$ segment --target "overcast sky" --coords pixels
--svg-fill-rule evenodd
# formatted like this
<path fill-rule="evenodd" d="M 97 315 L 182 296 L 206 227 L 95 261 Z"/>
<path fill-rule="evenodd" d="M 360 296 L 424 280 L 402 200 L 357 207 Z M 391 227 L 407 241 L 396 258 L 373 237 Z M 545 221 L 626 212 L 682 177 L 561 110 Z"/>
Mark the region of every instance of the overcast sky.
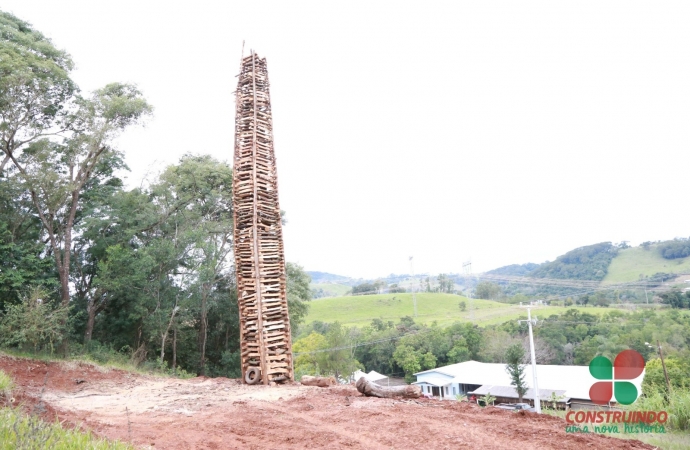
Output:
<path fill-rule="evenodd" d="M 545 2 L 322 2 L 212 2 L 3 0 L 1 8 L 29 22 L 72 55 L 78 67 L 73 77 L 85 92 L 115 81 L 136 82 L 156 110 L 146 127 L 129 131 L 118 141 L 129 165 L 128 186 L 134 186 L 188 152 L 208 153 L 222 160 L 232 161 L 235 75 L 239 70 L 242 42 L 268 60 L 282 210 L 286 210 L 285 245 L 287 259 L 306 268 L 362 278 L 410 272 L 408 257 L 414 255 L 416 273 L 462 272 L 462 262 L 471 258 L 475 273 L 513 263 L 544 262 L 576 247 L 606 241 L 634 243 L 690 235 L 690 2 L 609 1 Z"/>

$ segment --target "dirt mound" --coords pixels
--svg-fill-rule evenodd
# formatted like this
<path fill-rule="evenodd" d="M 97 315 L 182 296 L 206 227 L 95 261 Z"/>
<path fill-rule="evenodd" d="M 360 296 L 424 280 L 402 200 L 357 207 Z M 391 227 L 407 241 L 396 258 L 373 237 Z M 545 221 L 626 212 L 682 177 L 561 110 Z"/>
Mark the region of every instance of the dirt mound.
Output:
<path fill-rule="evenodd" d="M 549 416 L 526 413 L 522 414 L 464 403 L 432 400 L 395 400 L 362 397 L 353 386 L 318 388 L 291 384 L 279 386 L 248 386 L 227 378 L 199 378 L 184 380 L 146 376 L 115 370 L 104 370 L 92 365 L 72 363 L 50 363 L 0 356 L 0 368 L 11 375 L 18 386 L 18 398 L 29 408 L 51 420 L 58 418 L 68 424 L 89 428 L 99 435 L 131 442 L 138 446 L 160 449 L 261 449 L 265 448 L 394 449 L 423 448 L 448 449 L 497 449 L 536 448 L 566 450 L 587 448 L 598 449 L 653 449 L 640 441 L 622 440 L 591 434 L 565 434 L 565 420 Z"/>

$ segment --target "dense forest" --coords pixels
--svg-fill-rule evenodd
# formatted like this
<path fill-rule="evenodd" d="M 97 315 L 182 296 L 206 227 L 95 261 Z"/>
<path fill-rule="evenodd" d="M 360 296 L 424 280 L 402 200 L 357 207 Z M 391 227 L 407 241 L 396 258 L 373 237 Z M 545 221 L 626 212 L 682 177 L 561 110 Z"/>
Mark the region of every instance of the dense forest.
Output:
<path fill-rule="evenodd" d="M 113 145 L 120 133 L 143 122 L 154 110 L 135 85 L 114 82 L 87 95 L 82 93 L 69 75 L 74 65 L 69 55 L 27 23 L 7 13 L 0 13 L 2 36 L 0 43 L 0 145 L 3 154 L 0 163 L 0 346 L 70 354 L 86 352 L 99 359 L 122 355 L 140 364 L 210 375 L 239 376 L 238 316 L 232 257 L 232 167 L 206 155 L 187 155 L 138 188 L 126 189 L 121 178 L 127 169 L 124 154 Z M 299 266 L 288 264 L 288 296 L 293 330 L 297 331 L 310 299 L 309 278 Z"/>

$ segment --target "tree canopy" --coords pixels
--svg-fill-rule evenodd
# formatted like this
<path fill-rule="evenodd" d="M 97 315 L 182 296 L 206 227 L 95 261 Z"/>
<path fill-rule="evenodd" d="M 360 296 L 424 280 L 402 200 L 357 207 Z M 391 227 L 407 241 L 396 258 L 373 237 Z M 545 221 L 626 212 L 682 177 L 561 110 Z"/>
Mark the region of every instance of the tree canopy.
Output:
<path fill-rule="evenodd" d="M 140 188 L 127 189 L 120 177 L 127 168 L 123 152 L 116 147 L 116 139 L 124 130 L 144 122 L 154 111 L 136 85 L 115 82 L 83 95 L 71 77 L 72 58 L 29 24 L 9 13 L 0 12 L 0 243 L 0 345 L 50 352 L 60 342 L 64 352 L 88 351 L 95 355 L 123 355 L 138 363 L 166 370 L 182 370 L 199 374 L 239 376 L 239 318 L 232 252 L 233 237 L 232 166 L 207 155 L 187 154 Z M 311 296 L 309 276 L 297 264 L 286 264 L 291 328 L 296 334 L 306 314 Z"/>

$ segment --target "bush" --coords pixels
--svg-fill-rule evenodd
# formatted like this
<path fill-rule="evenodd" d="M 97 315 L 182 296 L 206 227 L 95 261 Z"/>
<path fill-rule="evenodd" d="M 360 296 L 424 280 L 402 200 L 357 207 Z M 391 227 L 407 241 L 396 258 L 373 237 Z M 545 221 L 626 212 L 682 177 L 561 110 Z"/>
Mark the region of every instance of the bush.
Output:
<path fill-rule="evenodd" d="M 683 389 L 673 389 L 671 396 L 666 396 L 661 389 L 655 390 L 650 393 L 647 393 L 633 404 L 627 407 L 628 410 L 643 411 L 666 411 L 668 414 L 667 428 L 678 431 L 690 431 L 690 389 L 685 388 Z"/>
<path fill-rule="evenodd" d="M 47 300 L 47 295 L 42 289 L 38 288 L 32 290 L 29 295 L 24 297 L 20 303 L 15 305 L 6 305 L 6 311 L 0 320 L 0 345 L 10 347 L 26 348 L 36 351 L 40 349 L 49 349 L 52 354 L 55 345 L 60 343 L 66 335 L 69 307 L 60 305 L 54 306 Z"/>
<path fill-rule="evenodd" d="M 12 398 L 12 392 L 14 388 L 14 384 L 10 376 L 4 372 L 0 370 L 0 403 L 10 403 Z"/>
<path fill-rule="evenodd" d="M 95 437 L 89 432 L 84 432 L 76 430 L 64 430 L 58 422 L 52 424 L 46 423 L 36 416 L 28 416 L 15 409 L 3 408 L 0 412 L 0 450 L 21 449 L 45 449 L 65 450 L 88 449 L 97 450 L 101 449 L 120 450 L 130 450 L 134 447 L 118 442 L 111 442 Z"/>

